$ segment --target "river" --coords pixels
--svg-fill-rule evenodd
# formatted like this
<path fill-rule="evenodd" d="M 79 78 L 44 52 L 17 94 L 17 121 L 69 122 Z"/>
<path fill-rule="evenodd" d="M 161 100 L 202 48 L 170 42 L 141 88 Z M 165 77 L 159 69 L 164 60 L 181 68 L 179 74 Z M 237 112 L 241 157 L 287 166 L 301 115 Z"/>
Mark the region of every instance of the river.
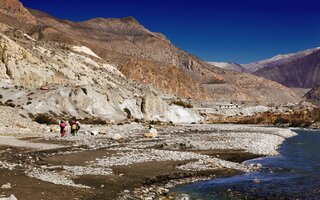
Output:
<path fill-rule="evenodd" d="M 230 199 L 234 200 L 249 199 L 320 199 L 320 131 L 294 130 L 298 135 L 294 137 L 287 139 L 285 143 L 280 147 L 280 156 L 259 158 L 247 161 L 247 163 L 261 163 L 263 167 L 262 171 L 230 177 L 198 182 L 196 183 L 175 187 L 172 191 L 177 193 L 190 195 L 192 199 L 212 200 L 217 199 L 217 200 Z"/>

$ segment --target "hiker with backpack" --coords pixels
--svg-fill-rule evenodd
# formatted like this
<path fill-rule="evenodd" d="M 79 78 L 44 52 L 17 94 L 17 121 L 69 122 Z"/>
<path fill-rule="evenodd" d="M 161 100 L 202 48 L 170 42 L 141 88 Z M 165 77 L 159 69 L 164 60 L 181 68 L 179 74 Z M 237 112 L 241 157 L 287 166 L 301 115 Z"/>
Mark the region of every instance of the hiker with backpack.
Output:
<path fill-rule="evenodd" d="M 76 117 L 72 117 L 71 121 L 69 122 L 71 127 L 71 131 L 70 133 L 74 136 L 76 135 L 80 128 L 80 124 L 79 121 L 77 121 Z"/>
<path fill-rule="evenodd" d="M 61 137 L 65 137 L 64 136 L 66 132 L 65 128 L 66 128 L 67 125 L 65 121 L 63 120 L 61 120 L 59 124 L 60 128 L 60 133 Z"/>

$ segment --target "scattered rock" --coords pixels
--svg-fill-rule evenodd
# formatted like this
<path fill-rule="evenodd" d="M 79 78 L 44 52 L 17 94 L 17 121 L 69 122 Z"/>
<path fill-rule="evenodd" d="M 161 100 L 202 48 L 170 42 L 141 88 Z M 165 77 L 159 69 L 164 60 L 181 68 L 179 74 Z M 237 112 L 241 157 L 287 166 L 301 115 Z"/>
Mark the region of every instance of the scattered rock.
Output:
<path fill-rule="evenodd" d="M 251 164 L 248 166 L 254 169 L 258 170 L 262 168 L 262 165 L 259 163 L 253 163 L 255 164 Z"/>
<path fill-rule="evenodd" d="M 256 178 L 257 179 L 253 179 L 253 182 L 256 183 L 261 183 L 262 181 L 261 180 Z"/>
<path fill-rule="evenodd" d="M 1 189 L 11 189 L 12 187 L 10 183 L 6 183 L 8 184 L 3 184 L 1 187 Z"/>
<path fill-rule="evenodd" d="M 40 90 L 48 90 L 49 89 L 48 86 L 42 86 L 41 85 Z"/>
<path fill-rule="evenodd" d="M 258 168 L 262 168 L 262 165 L 259 163 L 258 162 L 255 166 Z"/>
<path fill-rule="evenodd" d="M 149 190 L 147 189 L 145 189 L 141 191 L 145 194 L 149 193 Z"/>
<path fill-rule="evenodd" d="M 99 131 L 90 131 L 90 134 L 94 136 L 98 135 L 99 133 Z"/>
<path fill-rule="evenodd" d="M 144 137 L 150 138 L 154 138 L 158 136 L 158 132 L 155 128 L 151 128 L 149 132 L 144 134 L 146 136 Z"/>
<path fill-rule="evenodd" d="M 187 194 L 182 194 L 178 196 L 177 199 L 178 200 L 191 200 L 191 196 Z"/>
<path fill-rule="evenodd" d="M 0 200 L 17 200 L 17 198 L 12 194 L 10 197 L 6 198 L 0 198 Z"/>
<path fill-rule="evenodd" d="M 58 130 L 56 126 L 51 126 L 50 128 L 50 132 L 57 132 L 57 130 Z"/>
<path fill-rule="evenodd" d="M 113 135 L 112 138 L 114 140 L 119 140 L 123 138 L 119 133 L 117 133 Z"/>

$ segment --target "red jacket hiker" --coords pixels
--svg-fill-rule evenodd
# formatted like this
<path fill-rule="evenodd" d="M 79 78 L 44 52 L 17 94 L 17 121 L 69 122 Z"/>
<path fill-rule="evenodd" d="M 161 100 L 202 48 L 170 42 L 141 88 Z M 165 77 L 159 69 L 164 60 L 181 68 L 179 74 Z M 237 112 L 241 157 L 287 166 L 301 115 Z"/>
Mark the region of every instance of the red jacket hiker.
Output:
<path fill-rule="evenodd" d="M 59 124 L 60 127 L 60 131 L 61 137 L 64 137 L 66 131 L 65 130 L 66 125 L 67 126 L 65 121 L 63 120 L 61 120 Z"/>

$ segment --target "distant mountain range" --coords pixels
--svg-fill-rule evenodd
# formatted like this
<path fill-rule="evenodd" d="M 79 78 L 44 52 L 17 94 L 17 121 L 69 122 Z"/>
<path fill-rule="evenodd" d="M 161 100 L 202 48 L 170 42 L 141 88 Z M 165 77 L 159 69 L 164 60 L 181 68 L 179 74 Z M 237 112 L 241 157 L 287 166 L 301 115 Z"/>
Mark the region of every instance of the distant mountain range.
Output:
<path fill-rule="evenodd" d="M 242 65 L 245 69 L 245 71 L 252 73 L 258 73 L 259 70 L 263 71 L 266 68 L 272 68 L 276 66 L 286 65 L 287 64 L 299 60 L 297 59 L 302 59 L 307 56 L 311 54 L 320 50 L 320 48 L 312 48 L 314 49 L 310 49 L 289 54 L 279 55 L 272 57 L 272 58 L 248 64 L 244 64 Z"/>
<path fill-rule="evenodd" d="M 214 65 L 226 69 L 245 72 L 249 73 L 269 79 L 280 83 L 284 85 L 289 87 L 306 88 L 311 88 L 316 85 L 320 84 L 320 48 L 314 48 L 295 53 L 282 55 L 278 55 L 269 59 L 264 60 L 257 62 L 242 65 L 233 63 L 225 63 L 222 65 L 218 63 L 211 63 Z"/>
<path fill-rule="evenodd" d="M 272 80 L 291 88 L 303 88 L 310 89 L 310 91 L 304 95 L 304 99 L 311 102 L 316 105 L 320 107 L 320 91 L 319 87 L 320 83 L 320 47 L 316 48 L 310 49 L 304 51 L 300 51 L 296 53 L 287 54 L 283 55 L 278 55 L 269 59 L 242 65 L 234 63 L 220 63 L 208 62 L 211 64 L 221 68 L 230 70 L 246 72 Z M 295 90 L 298 91 L 304 91 L 302 90 Z"/>
<path fill-rule="evenodd" d="M 284 57 L 280 59 L 274 63 L 270 62 L 268 66 L 259 69 L 252 74 L 264 77 L 268 79 L 276 81 L 280 83 L 289 87 L 310 88 L 320 83 L 320 51 L 319 47 L 314 49 L 308 50 L 303 52 L 299 52 L 296 54 L 291 54 L 287 56 L 289 57 Z"/>

